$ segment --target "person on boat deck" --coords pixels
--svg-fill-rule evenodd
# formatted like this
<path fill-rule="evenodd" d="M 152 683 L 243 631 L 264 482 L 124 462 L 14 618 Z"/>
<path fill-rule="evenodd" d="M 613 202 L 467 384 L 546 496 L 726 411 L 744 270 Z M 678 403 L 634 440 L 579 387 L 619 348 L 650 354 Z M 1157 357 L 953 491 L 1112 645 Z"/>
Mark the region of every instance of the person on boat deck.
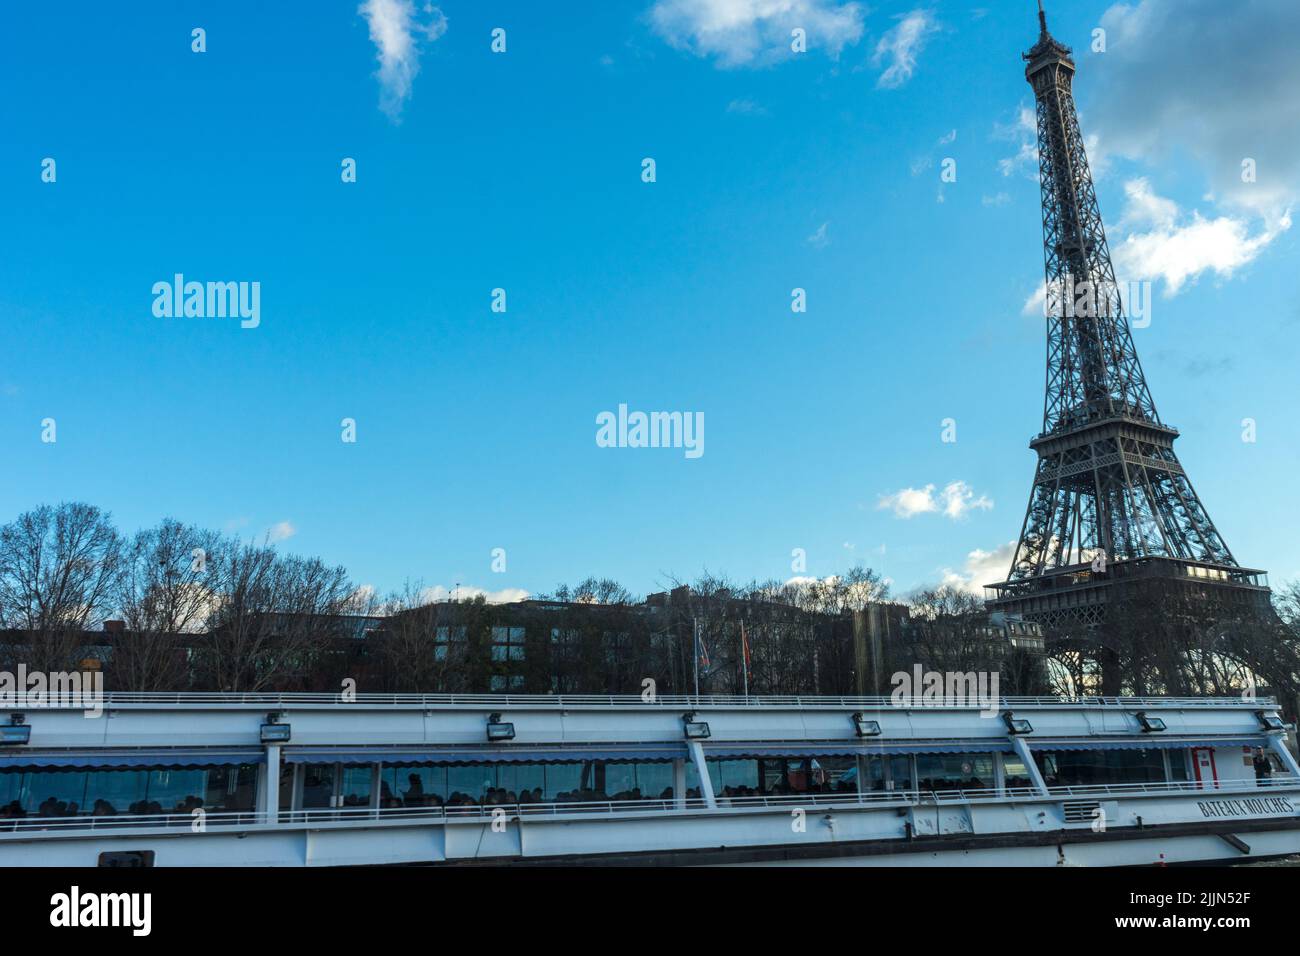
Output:
<path fill-rule="evenodd" d="M 1256 748 L 1253 763 L 1257 781 L 1262 781 L 1267 780 L 1271 777 L 1272 771 L 1272 767 L 1270 761 L 1261 748 Z"/>
<path fill-rule="evenodd" d="M 419 806 L 423 804 L 424 800 L 424 794 L 421 777 L 417 774 L 413 773 L 408 775 L 409 788 L 404 794 L 404 801 L 407 806 Z"/>

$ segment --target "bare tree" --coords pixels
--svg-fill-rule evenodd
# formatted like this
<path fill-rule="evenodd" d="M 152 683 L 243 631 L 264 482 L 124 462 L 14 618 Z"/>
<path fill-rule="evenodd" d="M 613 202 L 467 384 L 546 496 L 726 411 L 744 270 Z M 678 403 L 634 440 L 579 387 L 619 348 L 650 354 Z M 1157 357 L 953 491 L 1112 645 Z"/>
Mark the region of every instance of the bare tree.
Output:
<path fill-rule="evenodd" d="M 350 636 L 347 623 L 339 618 L 358 610 L 358 594 L 342 567 L 328 567 L 318 559 L 278 555 L 272 546 L 232 541 L 222 545 L 208 565 L 212 573 L 213 609 L 198 645 L 202 676 L 209 685 L 221 690 L 254 692 L 269 687 L 286 688 L 307 681 L 318 658 L 337 642 Z"/>
<path fill-rule="evenodd" d="M 138 532 L 127 549 L 116 602 L 124 623 L 124 631 L 115 640 L 110 674 L 114 689 L 144 691 L 183 689 L 188 681 L 188 643 L 201 631 L 216 606 L 208 560 L 218 552 L 221 540 L 216 533 L 165 519 L 158 527 Z"/>
<path fill-rule="evenodd" d="M 15 521 L 0 528 L 0 623 L 20 633 L 24 645 L 10 653 L 36 670 L 53 671 L 76 669 L 85 645 L 84 631 L 100 622 L 108 609 L 121 571 L 122 541 L 108 514 L 89 504 L 70 502 L 53 506 L 45 505 L 20 515 Z"/>
<path fill-rule="evenodd" d="M 452 628 L 461 626 L 452 622 L 450 605 L 429 600 L 424 586 L 407 581 L 402 590 L 391 594 L 374 609 L 384 620 L 383 628 L 374 634 L 371 653 L 379 668 L 379 679 L 388 691 L 422 693 L 463 690 L 459 683 L 464 667 L 461 657 L 467 648 L 467 641 L 452 640 Z M 446 618 L 444 640 L 437 641 L 440 622 Z"/>
<path fill-rule="evenodd" d="M 832 575 L 823 579 L 794 579 L 779 587 L 778 599 L 807 611 L 828 614 L 838 614 L 863 609 L 870 604 L 886 600 L 889 593 L 888 585 L 884 582 L 878 572 L 861 566 L 853 566 L 841 575 Z"/>
<path fill-rule="evenodd" d="M 552 600 L 562 602 L 609 605 L 614 604 L 624 605 L 634 603 L 635 597 L 618 582 L 611 579 L 600 579 L 590 576 L 572 587 L 562 584 L 558 586 L 553 594 L 539 596 L 538 600 Z"/>

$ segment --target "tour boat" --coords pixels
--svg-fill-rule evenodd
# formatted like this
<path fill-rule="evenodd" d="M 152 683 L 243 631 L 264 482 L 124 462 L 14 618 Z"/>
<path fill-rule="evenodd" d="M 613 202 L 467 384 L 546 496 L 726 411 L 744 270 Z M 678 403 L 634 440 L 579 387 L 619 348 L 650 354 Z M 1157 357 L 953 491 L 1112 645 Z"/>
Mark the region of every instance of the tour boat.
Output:
<path fill-rule="evenodd" d="M 981 707 L 875 697 L 674 697 L 457 695 L 163 694 L 105 694 L 101 713 L 52 706 L 0 713 L 0 864 L 12 866 L 311 866 L 400 864 L 729 865 L 1152 865 L 1197 862 L 1233 863 L 1300 853 L 1300 775 L 1276 701 L 1262 698 L 996 698 Z"/>

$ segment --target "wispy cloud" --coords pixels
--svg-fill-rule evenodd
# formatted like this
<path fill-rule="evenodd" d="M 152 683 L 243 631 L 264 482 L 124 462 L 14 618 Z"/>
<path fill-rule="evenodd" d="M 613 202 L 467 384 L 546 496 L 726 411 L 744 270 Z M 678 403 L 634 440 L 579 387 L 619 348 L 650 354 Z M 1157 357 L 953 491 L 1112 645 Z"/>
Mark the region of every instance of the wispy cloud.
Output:
<path fill-rule="evenodd" d="M 792 31 L 798 27 L 806 32 L 808 52 L 819 50 L 835 58 L 845 46 L 855 44 L 863 34 L 863 11 L 860 3 L 838 0 L 656 0 L 648 15 L 652 27 L 668 44 L 698 56 L 712 58 L 722 67 L 763 66 L 791 56 Z"/>
<path fill-rule="evenodd" d="M 949 483 L 936 494 L 936 484 L 928 484 L 921 488 L 908 487 L 896 492 L 880 495 L 877 508 L 881 510 L 891 510 L 898 518 L 907 519 L 926 513 L 940 513 L 953 520 L 959 520 L 967 516 L 973 510 L 991 510 L 994 504 L 987 496 L 977 495 L 965 481 L 958 480 Z"/>
<path fill-rule="evenodd" d="M 816 248 L 823 248 L 831 243 L 827 233 L 829 222 L 823 222 L 814 233 L 807 237 L 807 243 Z"/>
<path fill-rule="evenodd" d="M 887 66 L 876 84 L 880 88 L 892 89 L 902 86 L 914 75 L 919 55 L 931 35 L 938 30 L 938 23 L 929 11 L 917 9 L 903 15 L 897 24 L 883 35 L 876 48 L 873 58 L 873 66 Z"/>
<path fill-rule="evenodd" d="M 267 532 L 267 538 L 271 543 L 275 543 L 286 540 L 296 535 L 297 529 L 290 521 L 285 520 L 272 525 Z"/>
<path fill-rule="evenodd" d="M 768 110 L 760 104 L 750 99 L 736 99 L 729 102 L 726 111 L 732 114 L 755 116 L 764 116 L 768 115 Z"/>
<path fill-rule="evenodd" d="M 399 122 L 403 106 L 411 94 L 413 82 L 419 70 L 422 40 L 435 41 L 447 31 L 447 19 L 439 8 L 427 2 L 418 12 L 413 0 L 365 0 L 357 10 L 369 24 L 369 34 L 376 47 L 379 66 L 377 75 L 381 85 L 380 108 L 395 122 Z"/>
<path fill-rule="evenodd" d="M 1017 112 L 1015 121 L 1010 124 L 995 124 L 993 136 L 997 139 L 1017 143 L 1017 151 L 1014 155 L 1000 159 L 997 164 L 1002 176 L 1008 177 L 1018 172 L 1032 172 L 1036 177 L 1038 163 L 1037 140 L 1037 124 L 1036 113 L 1032 107 L 1022 103 Z"/>
<path fill-rule="evenodd" d="M 424 602 L 435 602 L 446 601 L 450 599 L 469 600 L 482 596 L 488 604 L 510 603 L 525 600 L 529 597 L 529 591 L 517 588 L 508 588 L 492 591 L 469 585 L 457 585 L 450 588 L 443 585 L 423 588 L 419 595 Z"/>
<path fill-rule="evenodd" d="M 963 568 L 959 571 L 943 568 L 941 584 L 958 588 L 981 597 L 985 585 L 1005 580 L 1015 553 L 1017 542 L 1012 541 L 990 551 L 975 549 L 967 554 Z"/>

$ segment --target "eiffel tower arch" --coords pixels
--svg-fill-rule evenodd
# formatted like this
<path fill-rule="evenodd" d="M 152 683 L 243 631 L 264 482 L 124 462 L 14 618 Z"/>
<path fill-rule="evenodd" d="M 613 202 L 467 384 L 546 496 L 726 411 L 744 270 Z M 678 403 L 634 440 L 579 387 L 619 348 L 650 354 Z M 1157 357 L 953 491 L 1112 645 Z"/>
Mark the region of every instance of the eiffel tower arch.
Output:
<path fill-rule="evenodd" d="M 1113 268 L 1073 98 L 1074 65 L 1071 50 L 1050 35 L 1040 0 L 1038 41 L 1025 55 L 1026 77 L 1035 95 L 1047 298 L 1047 376 L 1042 432 L 1029 445 L 1039 456 L 1019 541 L 1006 581 L 990 585 L 989 609 L 1037 621 L 1049 629 L 1106 630 L 1134 607 L 1160 605 L 1191 620 L 1189 609 L 1200 619 L 1275 621 L 1265 573 L 1239 565 L 1214 524 L 1173 449 L 1180 432 L 1160 420 L 1135 348 Z"/>

